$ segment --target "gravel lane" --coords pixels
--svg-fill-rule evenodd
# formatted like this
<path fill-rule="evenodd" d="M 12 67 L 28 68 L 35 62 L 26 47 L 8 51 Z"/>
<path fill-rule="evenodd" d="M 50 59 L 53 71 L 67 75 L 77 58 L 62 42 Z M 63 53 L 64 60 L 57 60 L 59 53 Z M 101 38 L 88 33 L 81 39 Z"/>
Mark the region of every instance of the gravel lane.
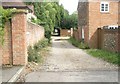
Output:
<path fill-rule="evenodd" d="M 50 52 L 42 66 L 40 66 L 38 70 L 27 75 L 26 78 L 26 82 L 60 82 L 117 82 L 118 80 L 118 71 L 117 73 L 118 67 L 102 60 L 91 56 L 89 55 L 85 52 L 84 51 L 73 46 L 68 42 L 66 40 L 62 40 L 61 37 L 52 37 L 52 46 L 50 50 Z"/>

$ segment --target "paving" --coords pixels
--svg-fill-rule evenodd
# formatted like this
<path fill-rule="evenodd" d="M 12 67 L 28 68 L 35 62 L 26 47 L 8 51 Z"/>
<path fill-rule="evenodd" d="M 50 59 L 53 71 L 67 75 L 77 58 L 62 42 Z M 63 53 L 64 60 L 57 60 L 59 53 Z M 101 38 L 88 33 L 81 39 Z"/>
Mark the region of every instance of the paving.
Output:
<path fill-rule="evenodd" d="M 49 54 L 46 59 L 42 66 L 40 66 L 38 70 L 29 74 L 25 77 L 25 81 L 28 82 L 118 82 L 118 67 L 115 65 L 109 63 L 97 58 L 93 57 L 89 55 L 84 51 L 75 47 L 68 42 L 69 41 L 63 40 L 66 38 L 56 37 L 52 37 L 52 46 L 50 50 Z"/>
<path fill-rule="evenodd" d="M 2 71 L 1 75 L 2 73 L 2 82 L 15 82 L 19 76 L 22 71 L 24 67 L 22 66 L 15 66 L 11 67 L 3 67 L 1 73 Z"/>

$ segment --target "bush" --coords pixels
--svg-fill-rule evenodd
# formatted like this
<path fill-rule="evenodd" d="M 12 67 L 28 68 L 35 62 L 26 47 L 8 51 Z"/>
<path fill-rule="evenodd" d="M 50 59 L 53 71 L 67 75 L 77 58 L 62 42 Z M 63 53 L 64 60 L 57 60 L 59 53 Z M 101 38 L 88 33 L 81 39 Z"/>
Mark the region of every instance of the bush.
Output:
<path fill-rule="evenodd" d="M 40 54 L 36 51 L 35 50 L 35 49 L 30 46 L 28 49 L 28 61 L 30 62 L 34 61 L 32 62 L 40 62 Z"/>
<path fill-rule="evenodd" d="M 45 36 L 48 40 L 49 44 L 50 43 L 51 37 L 51 31 L 45 31 Z"/>
<path fill-rule="evenodd" d="M 73 44 L 75 46 L 81 49 L 89 49 L 89 46 L 83 42 L 82 41 L 78 41 L 74 38 L 72 36 L 69 40 L 69 42 Z"/>
<path fill-rule="evenodd" d="M 48 45 L 48 39 L 44 39 L 40 41 L 33 46 L 34 47 L 29 46 L 28 49 L 28 61 L 30 62 L 34 61 L 32 62 L 38 62 L 36 63 L 40 62 L 41 58 L 40 51 L 42 49 Z"/>

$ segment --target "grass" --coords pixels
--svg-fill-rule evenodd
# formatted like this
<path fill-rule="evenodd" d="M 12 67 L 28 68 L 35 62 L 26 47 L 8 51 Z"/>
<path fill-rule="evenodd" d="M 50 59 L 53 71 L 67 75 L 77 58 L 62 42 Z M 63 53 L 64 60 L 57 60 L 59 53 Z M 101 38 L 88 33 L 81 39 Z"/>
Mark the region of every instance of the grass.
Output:
<path fill-rule="evenodd" d="M 89 49 L 89 46 L 88 45 L 83 43 L 84 42 L 77 41 L 75 38 L 71 37 L 68 41 L 73 45 L 81 49 Z"/>
<path fill-rule="evenodd" d="M 118 53 L 116 53 L 104 50 L 96 49 L 89 49 L 89 47 L 85 44 L 82 42 L 76 40 L 75 38 L 71 37 L 68 41 L 73 45 L 81 49 L 83 49 L 89 54 L 95 57 L 100 58 L 108 62 L 113 64 L 120 65 L 120 54 Z"/>
<path fill-rule="evenodd" d="M 120 65 L 120 61 L 119 57 L 120 59 L 120 54 L 108 51 L 104 50 L 96 49 L 90 49 L 86 50 L 87 53 L 95 57 L 101 58 L 102 59 L 108 62 L 113 64 Z"/>

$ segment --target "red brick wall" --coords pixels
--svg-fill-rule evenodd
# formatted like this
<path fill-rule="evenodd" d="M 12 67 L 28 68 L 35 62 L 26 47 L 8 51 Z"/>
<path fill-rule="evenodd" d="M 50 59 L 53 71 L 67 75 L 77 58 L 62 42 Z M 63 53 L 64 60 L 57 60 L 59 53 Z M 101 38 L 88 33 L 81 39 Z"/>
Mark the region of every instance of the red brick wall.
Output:
<path fill-rule="evenodd" d="M 12 52 L 11 39 L 11 29 L 10 22 L 8 22 L 5 24 L 4 33 L 5 31 L 4 38 L 4 45 L 2 46 L 3 48 L 2 49 L 2 56 L 3 54 L 2 63 L 5 64 L 12 64 Z M 4 46 L 5 47 L 3 47 L 3 46 Z"/>
<path fill-rule="evenodd" d="M 72 30 L 65 29 L 61 29 L 60 32 L 60 36 L 71 36 L 71 31 Z M 69 30 L 70 32 L 68 32 Z"/>
<path fill-rule="evenodd" d="M 27 29 L 26 33 L 27 37 L 27 46 L 31 45 L 32 46 L 37 42 L 40 40 L 42 40 L 44 37 L 44 28 L 43 27 L 31 22 L 27 22 Z"/>
<path fill-rule="evenodd" d="M 42 27 L 29 22 L 27 22 L 27 20 L 26 13 L 22 12 L 14 14 L 13 18 L 12 16 L 11 25 L 8 21 L 8 23 L 6 23 L 4 30 L 5 28 L 5 32 L 4 39 L 5 40 L 2 50 L 0 47 L 0 50 L 3 52 L 0 52 L 0 53 L 2 56 L 2 62 L 3 66 L 5 64 L 22 65 L 25 65 L 27 62 L 27 57 L 28 59 L 27 52 L 27 47 L 28 45 L 32 45 L 34 44 L 43 38 L 44 38 L 44 28 Z"/>
<path fill-rule="evenodd" d="M 120 0 L 118 6 L 119 10 L 118 8 L 119 15 L 118 16 L 118 24 L 120 27 Z M 120 29 L 118 32 L 119 36 L 118 34 L 118 47 L 120 53 Z"/>

